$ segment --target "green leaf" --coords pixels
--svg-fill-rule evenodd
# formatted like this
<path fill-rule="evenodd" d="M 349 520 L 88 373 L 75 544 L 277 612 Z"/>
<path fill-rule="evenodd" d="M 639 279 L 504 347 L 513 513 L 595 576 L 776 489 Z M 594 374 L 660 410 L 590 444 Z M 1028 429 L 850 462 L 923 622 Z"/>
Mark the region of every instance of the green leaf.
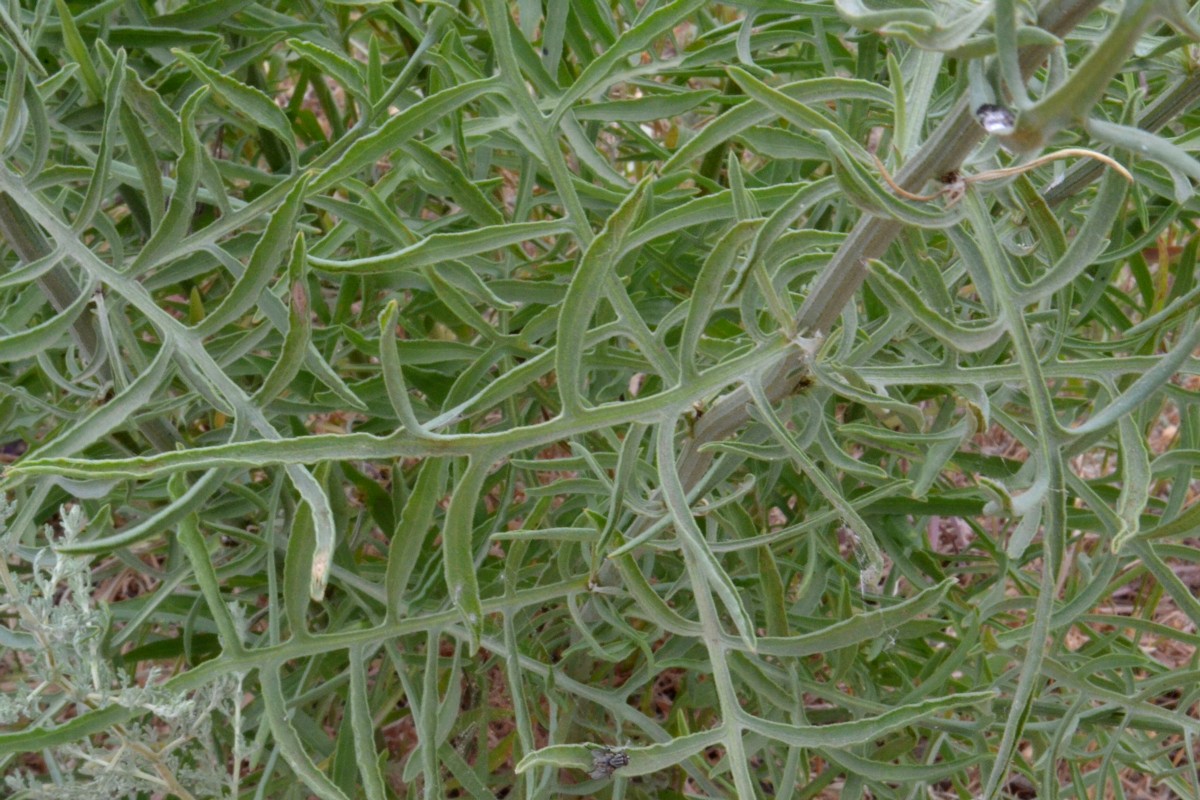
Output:
<path fill-rule="evenodd" d="M 304 242 L 301 237 L 293 242 L 294 228 L 302 210 L 307 181 L 303 177 L 293 187 L 277 210 L 273 213 L 252 254 L 245 271 L 240 275 L 221 301 L 194 329 L 199 336 L 210 336 L 240 317 L 258 302 L 260 296 L 274 276 L 279 262 L 289 250 L 289 245 L 303 247 Z"/>
<path fill-rule="evenodd" d="M 1104 37 L 1077 67 L 1071 76 L 1018 116 L 1015 132 L 1007 139 L 1013 145 L 1025 151 L 1040 149 L 1057 132 L 1076 122 L 1088 120 L 1089 112 L 1098 102 L 1114 76 L 1132 53 L 1141 35 L 1156 21 L 1170 15 L 1168 10 L 1175 6 L 1177 0 L 1151 0 L 1147 2 L 1128 5 L 1117 15 Z"/>
<path fill-rule="evenodd" d="M 681 168 L 685 164 L 724 142 L 778 116 L 772 107 L 756 102 L 743 102 L 718 116 L 684 144 L 679 147 L 663 165 L 661 173 L 666 174 Z M 836 77 L 822 77 L 782 84 L 775 89 L 786 97 L 806 105 L 811 105 L 844 100 L 867 100 L 889 107 L 893 101 L 891 93 L 877 84 L 868 81 Z M 788 157 L 804 157 L 803 152 L 793 151 Z M 810 126 L 804 126 L 800 129 L 807 133 Z"/>
<path fill-rule="evenodd" d="M 747 385 L 763 418 L 771 432 L 803 474 L 815 485 L 828 502 L 838 510 L 845 523 L 857 537 L 857 545 L 863 549 L 867 561 L 861 579 L 864 587 L 873 587 L 883 573 L 883 558 L 871 528 L 825 474 L 796 443 L 776 413 L 761 386 L 752 381 Z"/>
<path fill-rule="evenodd" d="M 44 458 L 69 456 L 81 451 L 123 425 L 127 424 L 135 413 L 149 403 L 157 394 L 161 394 L 169 372 L 175 352 L 174 344 L 168 342 L 161 345 L 156 356 L 147 369 L 139 374 L 125 389 L 91 413 L 59 432 L 42 446 L 31 451 L 30 457 Z"/>
<path fill-rule="evenodd" d="M 1174 199 L 1180 203 L 1185 202 L 1195 194 L 1188 178 L 1200 181 L 1200 163 L 1186 151 L 1169 141 L 1150 132 L 1127 126 L 1110 123 L 1095 119 L 1088 119 L 1086 126 L 1089 133 L 1095 138 L 1125 150 L 1136 156 L 1147 158 L 1163 166 L 1171 176 L 1174 183 Z"/>
<path fill-rule="evenodd" d="M 717 593 L 731 617 L 745 647 L 753 652 L 756 648 L 757 636 L 753 621 L 728 573 L 722 566 L 706 542 L 687 506 L 682 486 L 674 464 L 675 456 L 671 426 L 660 423 L 657 439 L 656 453 L 663 494 L 674 521 L 681 544 L 697 569 L 690 571 L 693 581 L 702 586 L 693 586 L 694 591 L 705 592 L 710 588 Z M 707 634 L 714 638 L 717 632 L 710 629 Z"/>
<path fill-rule="evenodd" d="M 413 797 L 540 797 L 564 782 L 590 797 L 690 793 L 700 796 L 919 795 L 931 779 L 1003 794 L 1026 740 L 1075 787 L 1118 767 L 1156 776 L 1165 791 L 1191 797 L 1190 768 L 1159 745 L 1200 731 L 1174 706 L 1196 681 L 1193 669 L 1167 669 L 1133 639 L 1169 652 L 1200 643 L 1166 623 L 1173 609 L 1200 621 L 1185 575 L 1200 510 L 1188 490 L 1200 439 L 1193 394 L 1198 312 L 1194 119 L 1200 80 L 1184 71 L 1193 25 L 1178 0 L 1043 5 L 958 0 L 651 2 L 338 3 L 178 2 L 43 0 L 0 8 L 6 82 L 0 93 L 0 337 L 17 358 L 0 362 L 0 449 L 5 457 L 0 566 L 8 617 L 0 638 L 27 662 L 0 694 L 9 721 L 0 755 L 69 768 L 20 774 L 29 794 L 150 796 L 164 792 L 154 752 L 188 762 L 184 783 L 323 797 L 386 796 L 384 740 L 409 717 L 418 745 L 396 777 Z M 1012 181 L 988 164 L 1056 138 L 1059 124 L 1135 161 L 1136 181 L 1020 155 Z M 1013 104 L 1028 137 L 987 142 L 973 110 L 992 101 Z M 1136 583 L 1139 619 L 1096 610 Z M 114 678 L 154 662 L 164 675 L 133 691 Z M 1067 654 L 1067 629 L 1108 631 Z M 117 788 L 108 775 L 70 767 L 120 763 Z M 203 744 L 191 734 L 208 722 L 224 733 Z M 1081 733 L 1109 744 L 1094 753 L 1075 747 Z M 878 538 L 874 564 L 861 529 Z"/>
<path fill-rule="evenodd" d="M 63 40 L 66 50 L 78 66 L 81 81 L 91 100 L 98 103 L 105 95 L 105 89 L 90 53 L 76 25 L 75 20 L 64 0 L 55 0 L 55 5 L 62 31 Z M 23 37 L 12 35 L 13 42 L 23 42 Z M 41 63 L 30 54 L 29 59 L 35 64 Z M 21 51 L 29 52 L 28 44 Z M 10 27 L 5 25 L 6 30 Z"/>
<path fill-rule="evenodd" d="M 310 346 L 312 329 L 310 300 L 306 285 L 306 246 L 303 233 L 297 233 L 293 243 L 287 270 L 290 288 L 289 295 L 288 326 L 278 359 L 273 365 L 253 399 L 260 405 L 265 405 L 287 390 L 300 371 Z"/>
<path fill-rule="evenodd" d="M 880 186 L 837 137 L 824 130 L 816 130 L 815 135 L 821 139 L 829 150 L 835 165 L 835 174 L 841 187 L 849 199 L 865 212 L 884 218 L 891 218 L 910 225 L 932 228 L 944 228 L 955 224 L 962 219 L 962 212 L 925 205 L 896 196 Z"/>
<path fill-rule="evenodd" d="M 644 746 L 619 748 L 619 752 L 629 757 L 629 763 L 617 769 L 614 775 L 622 777 L 631 777 L 651 774 L 671 767 L 719 743 L 726 734 L 724 730 L 717 728 L 675 738 L 668 742 Z M 588 771 L 592 770 L 596 753 L 602 748 L 598 745 L 571 744 L 567 745 L 551 745 L 530 753 L 517 764 L 516 771 L 520 774 L 535 766 L 551 766 L 561 768 L 573 768 Z"/>
<path fill-rule="evenodd" d="M 289 47 L 314 65 L 323 73 L 331 75 L 337 80 L 353 95 L 358 99 L 368 101 L 362 66 L 356 62 L 340 54 L 310 42 L 295 38 L 290 38 L 285 41 Z"/>
<path fill-rule="evenodd" d="M 473 539 L 475 507 L 479 500 L 487 473 L 491 466 L 490 459 L 477 457 L 469 460 L 455 487 L 445 518 L 443 530 L 443 558 L 445 578 L 450 598 L 470 636 L 470 652 L 478 650 L 483 623 L 483 612 L 475 566 L 475 555 Z"/>
<path fill-rule="evenodd" d="M 296 510 L 287 546 L 284 570 L 283 594 L 284 608 L 292 638 L 303 639 L 311 636 L 307 623 L 310 585 L 316 541 L 312 508 L 306 504 L 300 504 Z"/>
<path fill-rule="evenodd" d="M 232 655 L 240 655 L 243 651 L 240 634 L 227 607 L 222 600 L 219 581 L 212 562 L 212 558 L 200 532 L 198 518 L 193 514 L 184 518 L 179 529 L 179 541 L 187 555 L 194 575 L 219 634 L 223 651 Z"/>
<path fill-rule="evenodd" d="M 907 281 L 880 261 L 873 260 L 868 263 L 872 273 L 879 281 L 879 285 L 890 299 L 895 302 L 910 316 L 913 321 L 948 347 L 959 352 L 978 352 L 995 344 L 1007 331 L 1001 320 L 977 321 L 972 324 L 962 324 L 951 318 L 946 318 L 928 306 L 917 290 Z"/>
<path fill-rule="evenodd" d="M 0 30 L 11 44 L 15 47 L 18 53 L 37 74 L 46 76 L 46 70 L 26 40 L 19 27 L 4 7 L 0 5 Z"/>
<path fill-rule="evenodd" d="M 117 53 L 116 60 L 111 70 L 106 90 L 103 95 L 104 101 L 104 118 L 94 171 L 73 227 L 77 232 L 83 232 L 91 226 L 93 218 L 99 210 L 107 188 L 123 88 L 126 58 L 124 50 Z"/>
<path fill-rule="evenodd" d="M 332 273 L 369 275 L 390 273 L 402 270 L 413 270 L 449 259 L 457 259 L 502 249 L 508 246 L 544 237 L 559 235 L 570 231 L 570 225 L 564 220 L 548 220 L 535 222 L 503 224 L 463 232 L 433 234 L 410 246 L 394 252 L 365 258 L 341 261 L 311 256 L 309 262 L 315 269 Z"/>
<path fill-rule="evenodd" d="M 464 174 L 458 166 L 420 141 L 412 140 L 403 145 L 405 153 L 411 157 L 436 179 L 447 184 L 455 201 L 476 219 L 480 224 L 489 226 L 504 224 L 503 216 L 488 199 L 484 192 Z"/>
<path fill-rule="evenodd" d="M 276 745 L 288 764 L 308 789 L 322 800 L 349 800 L 346 796 L 315 764 L 302 743 L 296 730 L 288 716 L 287 704 L 276 667 L 272 666 L 259 671 L 265 715 Z"/>
<path fill-rule="evenodd" d="M 444 496 L 449 462 L 444 459 L 431 459 L 422 464 L 418 472 L 416 482 L 400 516 L 392 537 L 388 557 L 385 580 L 388 612 L 391 619 L 396 620 L 402 618 L 409 581 L 433 520 L 438 504 Z"/>
<path fill-rule="evenodd" d="M 951 50 L 962 46 L 988 18 L 992 8 L 974 4 L 954 3 L 936 12 L 911 4 L 885 10 L 874 10 L 859 0 L 834 0 L 838 13 L 848 22 L 858 28 L 874 31 L 884 36 L 895 36 L 923 49 L 938 50 Z"/>
<path fill-rule="evenodd" d="M 743 70 L 732 66 L 729 70 L 730 76 L 739 84 L 751 99 L 802 130 L 809 131 L 819 134 L 823 132 L 830 134 L 832 140 L 853 154 L 865 156 L 865 152 L 859 144 L 839 126 L 821 114 L 810 109 L 802 102 L 777 89 L 772 88 Z"/>
<path fill-rule="evenodd" d="M 70 329 L 93 298 L 94 286 L 88 286 L 83 289 L 75 300 L 60 313 L 46 321 L 19 333 L 0 335 L 0 362 L 10 362 L 33 357 L 44 351 L 53 348 Z"/>
<path fill-rule="evenodd" d="M 129 272 L 138 275 L 174 249 L 187 233 L 195 210 L 196 193 L 199 185 L 202 146 L 196 133 L 194 118 L 200 104 L 208 93 L 208 88 L 201 88 L 189 96 L 182 109 L 176 135 L 182 143 L 182 152 L 178 161 L 175 187 L 166 215 L 130 266 Z"/>
<path fill-rule="evenodd" d="M 647 96 L 634 99 L 591 103 L 578 108 L 573 112 L 576 119 L 582 121 L 614 122 L 627 124 L 652 121 L 676 117 L 705 104 L 717 97 L 719 93 L 714 90 L 697 90 Z"/>
<path fill-rule="evenodd" d="M 291 124 L 283 111 L 272 99 L 262 92 L 210 67 L 189 53 L 177 48 L 171 51 L 194 75 L 210 87 L 215 97 L 219 97 L 226 106 L 237 115 L 274 134 L 290 153 L 294 163 L 296 156 L 296 146 Z"/>
<path fill-rule="evenodd" d="M 434 94 L 410 106 L 394 116 L 372 133 L 357 140 L 338 158 L 324 169 L 312 182 L 310 191 L 321 192 L 368 167 L 402 147 L 406 141 L 426 128 L 436 127 L 443 119 L 462 106 L 482 96 L 500 91 L 500 85 L 492 78 L 468 82 Z"/>
<path fill-rule="evenodd" d="M 824 652 L 830 652 L 885 635 L 891 631 L 940 605 L 953 584 L 952 578 L 927 588 L 910 598 L 890 607 L 862 613 L 803 635 L 779 637 L 775 636 L 761 637 L 757 640 L 757 652 L 766 655 L 802 657 Z"/>
<path fill-rule="evenodd" d="M 685 382 L 695 376 L 699 370 L 696 360 L 696 354 L 705 328 L 713 311 L 717 307 L 727 274 L 733 267 L 739 251 L 761 227 L 761 220 L 742 221 L 733 227 L 721 238 L 703 263 L 695 283 L 680 337 L 679 356 Z"/>
<path fill-rule="evenodd" d="M 632 55 L 639 53 L 649 47 L 655 39 L 667 33 L 703 5 L 703 0 L 674 0 L 649 14 L 622 33 L 612 45 L 606 48 L 600 56 L 589 63 L 570 87 L 563 93 L 550 117 L 552 122 L 557 121 L 580 99 L 590 96 L 609 81 L 615 68 Z"/>
<path fill-rule="evenodd" d="M 357 647 L 350 650 L 350 704 L 351 710 L 350 723 L 352 727 L 355 757 L 358 776 L 368 800 L 384 800 L 386 794 L 376 755 L 374 736 L 374 719 L 370 709 L 366 683 L 366 661 L 363 649 Z"/>
<path fill-rule="evenodd" d="M 796 725 L 781 723 L 749 715 L 743 715 L 743 723 L 748 730 L 771 739 L 797 747 L 820 748 L 841 748 L 881 738 L 889 732 L 918 723 L 925 719 L 953 709 L 973 707 L 977 709 L 981 706 L 986 710 L 997 697 L 993 691 L 978 691 L 931 699 L 895 708 L 876 716 L 847 722 L 822 725 Z"/>
<path fill-rule="evenodd" d="M 1118 420 L 1119 454 L 1121 472 L 1120 491 L 1116 511 L 1120 521 L 1120 526 L 1112 541 L 1113 552 L 1120 552 L 1126 542 L 1138 536 L 1140 529 L 1140 517 L 1151 496 L 1152 480 L 1148 450 L 1143 432 L 1130 416 L 1123 416 Z"/>
<path fill-rule="evenodd" d="M 560 395 L 564 408 L 569 412 L 580 412 L 584 406 L 581 396 L 583 350 L 585 341 L 583 334 L 599 302 L 603 288 L 609 276 L 628 249 L 626 238 L 644 207 L 649 180 L 643 180 L 612 214 L 599 234 L 592 240 L 582 258 L 562 304 L 558 319 L 557 351 L 555 364 Z"/>

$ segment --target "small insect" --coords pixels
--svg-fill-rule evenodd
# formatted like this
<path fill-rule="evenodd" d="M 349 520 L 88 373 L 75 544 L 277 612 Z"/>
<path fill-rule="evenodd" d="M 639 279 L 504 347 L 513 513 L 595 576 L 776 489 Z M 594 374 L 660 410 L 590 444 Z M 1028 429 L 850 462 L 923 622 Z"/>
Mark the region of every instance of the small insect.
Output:
<path fill-rule="evenodd" d="M 629 756 L 623 751 L 602 746 L 593 753 L 593 768 L 590 774 L 590 778 L 597 779 L 611 778 L 616 769 L 629 765 L 630 761 Z"/>
<path fill-rule="evenodd" d="M 1012 134 L 1015 130 L 1015 118 L 1012 111 L 1002 106 L 990 104 L 982 104 L 976 110 L 976 118 L 988 134 L 1006 136 Z"/>
<path fill-rule="evenodd" d="M 792 394 L 802 394 L 814 385 L 815 381 L 810 373 L 806 372 L 798 377 L 795 384 L 792 389 Z"/>

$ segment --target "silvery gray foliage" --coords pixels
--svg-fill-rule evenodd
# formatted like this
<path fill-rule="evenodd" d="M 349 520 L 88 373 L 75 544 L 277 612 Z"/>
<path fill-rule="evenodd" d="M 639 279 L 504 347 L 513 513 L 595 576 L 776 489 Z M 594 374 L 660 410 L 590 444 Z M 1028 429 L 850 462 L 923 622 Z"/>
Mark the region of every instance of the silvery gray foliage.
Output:
<path fill-rule="evenodd" d="M 397 795 L 550 798 L 610 768 L 614 795 L 793 796 L 836 781 L 846 796 L 916 797 L 944 791 L 994 800 L 1009 790 L 1011 771 L 1043 775 L 1039 797 L 1103 796 L 1128 767 L 1193 796 L 1195 767 L 1173 743 L 1194 733 L 1195 667 L 1163 671 L 1149 640 L 1191 647 L 1186 633 L 1160 624 L 1169 605 L 1200 625 L 1200 602 L 1174 571 L 1200 518 L 1189 484 L 1200 458 L 1196 394 L 1175 373 L 1194 373 L 1200 309 L 1194 143 L 1200 82 L 1181 1 L 841 0 L 831 3 L 683 0 L 392 2 L 9 0 L 0 16 L 0 237 L 0 453 L 11 459 L 0 485 L 30 518 L 51 515 L 67 485 L 96 529 L 55 543 L 23 523 L 8 577 L 17 692 L 3 699 L 0 760 L 45 759 L 45 772 L 13 778 L 18 791 L 66 796 L 218 791 L 219 765 L 245 762 L 239 689 L 215 682 L 248 668 L 246 726 L 271 756 L 248 761 L 252 780 L 329 800 Z M 157 583 L 104 609 L 90 602 L 89 563 L 60 557 L 66 550 Z M 1146 608 L 1106 620 L 1115 594 L 1149 581 Z M 396 771 L 381 769 L 380 734 L 409 729 Z M 1179 426 L 1149 449 L 1147 431 L 1175 410 Z M 164 650 L 177 656 L 165 683 L 145 672 Z M 485 740 L 498 716 L 516 729 L 498 749 Z M 991 99 L 1014 112 L 980 123 L 973 110 Z M 623 742 L 600 762 L 580 741 Z M 1074 469 L 1089 458 L 1117 468 L 1098 477 Z M 104 658 L 126 644 L 130 676 Z"/>
<path fill-rule="evenodd" d="M 55 548 L 76 541 L 87 524 L 79 505 L 64 506 L 59 516 L 60 533 L 45 525 L 44 539 L 56 544 L 35 549 L 20 548 L 5 527 L 14 509 L 0 500 L 0 570 L 6 591 L 2 610 L 13 623 L 10 636 L 12 664 L 21 668 L 11 673 L 21 685 L 17 690 L 0 693 L 0 724 L 11 725 L 60 714 L 70 705 L 83 714 L 115 705 L 138 712 L 139 718 L 107 733 L 40 751 L 49 768 L 44 775 L 16 768 L 4 775 L 4 784 L 16 797 L 55 800 L 99 800 L 149 792 L 161 794 L 183 786 L 191 797 L 224 797 L 229 778 L 222 756 L 213 739 L 214 718 L 236 719 L 241 696 L 241 675 L 233 673 L 217 678 L 193 692 L 174 691 L 163 685 L 164 673 L 156 666 L 136 677 L 115 668 L 102 647 L 112 621 L 104 606 L 94 601 L 90 558 L 64 554 Z M 240 731 L 235 730 L 238 751 L 246 750 Z"/>

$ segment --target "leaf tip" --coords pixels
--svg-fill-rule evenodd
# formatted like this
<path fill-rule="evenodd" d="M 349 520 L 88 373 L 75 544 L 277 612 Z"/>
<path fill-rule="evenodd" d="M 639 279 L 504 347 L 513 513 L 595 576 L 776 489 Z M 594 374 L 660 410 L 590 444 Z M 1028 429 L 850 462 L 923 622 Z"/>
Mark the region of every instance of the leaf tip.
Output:
<path fill-rule="evenodd" d="M 329 559 L 327 554 L 318 552 L 313 556 L 310 587 L 310 597 L 315 602 L 321 602 L 324 598 L 324 594 L 328 578 Z"/>

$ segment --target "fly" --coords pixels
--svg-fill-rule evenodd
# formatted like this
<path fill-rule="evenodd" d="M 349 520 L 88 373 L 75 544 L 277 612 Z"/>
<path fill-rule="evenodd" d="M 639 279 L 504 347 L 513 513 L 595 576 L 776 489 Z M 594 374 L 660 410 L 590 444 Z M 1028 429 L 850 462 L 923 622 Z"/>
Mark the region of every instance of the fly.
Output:
<path fill-rule="evenodd" d="M 623 751 L 602 746 L 593 753 L 593 768 L 590 774 L 590 778 L 597 779 L 611 778 L 616 770 L 629 765 L 630 761 L 629 756 Z"/>

